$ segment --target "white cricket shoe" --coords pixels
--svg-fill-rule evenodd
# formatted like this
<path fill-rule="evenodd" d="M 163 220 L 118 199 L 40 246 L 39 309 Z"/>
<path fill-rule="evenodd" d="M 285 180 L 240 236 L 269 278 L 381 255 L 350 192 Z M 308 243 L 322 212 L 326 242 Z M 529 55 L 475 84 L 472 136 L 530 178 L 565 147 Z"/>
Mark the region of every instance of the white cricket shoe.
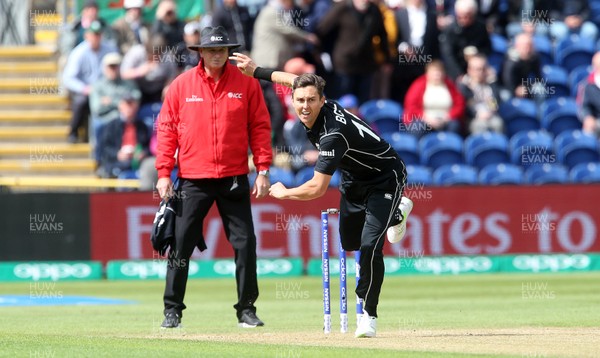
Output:
<path fill-rule="evenodd" d="M 376 336 L 376 322 L 377 318 L 369 315 L 365 310 L 361 318 L 358 326 L 355 332 L 355 338 L 371 338 Z"/>
<path fill-rule="evenodd" d="M 407 219 L 409 215 L 413 208 L 413 201 L 406 197 L 402 197 L 399 206 L 399 210 L 402 216 L 400 223 L 391 227 L 387 231 L 387 238 L 390 243 L 396 243 L 401 241 L 405 235 L 406 229 Z"/>

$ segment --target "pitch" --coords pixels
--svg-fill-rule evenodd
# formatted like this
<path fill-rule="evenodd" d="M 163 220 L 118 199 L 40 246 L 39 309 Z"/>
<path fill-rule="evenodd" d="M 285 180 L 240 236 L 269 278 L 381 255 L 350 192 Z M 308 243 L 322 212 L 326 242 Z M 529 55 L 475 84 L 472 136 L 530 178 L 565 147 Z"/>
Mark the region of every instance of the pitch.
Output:
<path fill-rule="evenodd" d="M 310 277 L 260 280 L 260 297 L 257 303 L 259 317 L 265 321 L 266 327 L 254 329 L 237 329 L 233 305 L 235 292 L 234 279 L 189 280 L 182 329 L 165 331 L 158 329 L 163 318 L 161 296 L 164 285 L 163 281 L 97 282 L 57 282 L 53 284 L 3 283 L 0 287 L 0 295 L 91 296 L 135 301 L 135 304 L 97 306 L 93 305 L 38 307 L 0 307 L 0 356 L 33 357 L 155 357 L 366 357 L 447 357 L 481 356 L 500 357 L 596 357 L 600 332 L 600 273 L 583 274 L 537 274 L 387 277 L 384 283 L 379 310 L 378 337 L 373 339 L 355 339 L 352 332 L 339 334 L 337 280 L 332 282 L 332 333 L 326 336 L 322 332 L 322 293 L 320 277 Z M 349 326 L 353 329 L 355 322 L 354 315 L 350 315 Z"/>

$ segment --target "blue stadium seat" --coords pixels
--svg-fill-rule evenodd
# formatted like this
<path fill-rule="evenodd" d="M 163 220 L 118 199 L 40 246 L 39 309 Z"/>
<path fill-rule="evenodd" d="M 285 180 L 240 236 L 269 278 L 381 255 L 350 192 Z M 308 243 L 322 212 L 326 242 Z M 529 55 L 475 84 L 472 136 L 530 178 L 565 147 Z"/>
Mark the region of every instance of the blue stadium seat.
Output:
<path fill-rule="evenodd" d="M 466 163 L 481 169 L 488 164 L 507 163 L 509 162 L 508 151 L 508 140 L 505 135 L 492 132 L 485 132 L 481 134 L 473 134 L 466 138 L 465 143 L 465 155 Z"/>
<path fill-rule="evenodd" d="M 479 182 L 483 185 L 498 185 L 509 184 L 520 185 L 523 181 L 523 172 L 522 167 L 511 164 L 499 163 L 501 164 L 489 164 L 479 171 Z"/>
<path fill-rule="evenodd" d="M 532 166 L 526 171 L 525 175 L 525 179 L 528 184 L 540 185 L 543 184 L 562 184 L 568 182 L 568 170 L 563 166 L 559 164 L 545 164 L 539 165 Z"/>
<path fill-rule="evenodd" d="M 491 67 L 494 68 L 497 74 L 500 74 L 505 55 L 508 50 L 508 40 L 501 35 L 494 33 L 493 32 L 490 36 L 492 47 L 492 51 L 488 58 L 488 62 Z"/>
<path fill-rule="evenodd" d="M 556 136 L 566 131 L 569 131 L 581 128 L 582 124 L 578 116 L 578 106 L 574 99 L 570 98 L 550 98 L 541 105 L 541 127 Z"/>
<path fill-rule="evenodd" d="M 400 127 L 403 109 L 401 105 L 395 101 L 387 99 L 382 99 L 378 100 L 371 100 L 364 103 L 359 107 L 359 111 L 366 122 L 373 124 L 376 130 L 379 134 L 396 132 L 399 131 Z"/>
<path fill-rule="evenodd" d="M 474 185 L 478 184 L 478 173 L 476 169 L 470 166 L 462 164 L 453 164 L 451 165 L 444 165 L 436 169 L 433 174 L 433 184 L 439 186 L 468 185 Z"/>
<path fill-rule="evenodd" d="M 570 72 L 569 77 L 569 85 L 571 89 L 570 97 L 576 97 L 579 92 L 579 86 L 586 82 L 588 77 L 591 72 L 591 66 L 587 65 L 582 65 L 584 66 L 579 66 L 575 68 Z"/>
<path fill-rule="evenodd" d="M 535 130 L 540 128 L 537 111 L 537 107 L 534 101 L 529 99 L 514 98 L 505 102 L 500 105 L 498 113 L 504 121 L 508 135 L 511 136 L 518 132 L 525 130 Z"/>
<path fill-rule="evenodd" d="M 577 183 L 600 183 L 600 162 L 598 163 L 583 163 L 576 165 L 571 169 L 570 174 L 570 178 L 572 182 Z"/>
<path fill-rule="evenodd" d="M 570 168 L 582 163 L 596 162 L 600 161 L 600 157 L 598 141 L 595 136 L 586 134 L 579 130 L 565 131 L 556 137 L 555 143 L 556 151 L 559 161 Z"/>
<path fill-rule="evenodd" d="M 305 167 L 304 167 L 299 170 L 298 171 L 295 176 L 295 186 L 298 186 L 303 184 L 312 178 L 314 174 L 314 166 L 307 166 Z"/>
<path fill-rule="evenodd" d="M 544 131 L 534 131 L 525 131 L 517 133 L 510 139 L 509 145 L 511 158 L 511 162 L 514 164 L 525 166 L 555 162 L 554 144 L 552 136 Z"/>
<path fill-rule="evenodd" d="M 550 65 L 542 66 L 542 74 L 544 78 L 545 83 L 543 83 L 546 97 L 566 97 L 570 95 L 570 89 L 568 81 L 568 72 L 563 68 L 559 66 Z"/>
<path fill-rule="evenodd" d="M 296 181 L 294 173 L 291 170 L 277 167 L 270 167 L 270 180 L 271 184 L 278 182 L 280 182 L 287 187 L 293 187 Z"/>
<path fill-rule="evenodd" d="M 329 184 L 329 187 L 339 187 L 341 180 L 341 172 L 338 170 L 336 170 L 332 176 L 331 180 Z"/>
<path fill-rule="evenodd" d="M 548 36 L 540 35 L 535 35 L 533 43 L 534 47 L 540 58 L 541 66 L 549 65 L 554 63 L 553 58 L 553 48 L 552 43 Z"/>
<path fill-rule="evenodd" d="M 386 133 L 382 134 L 382 138 L 386 140 L 396 151 L 400 156 L 406 165 L 419 165 L 419 155 L 418 140 L 414 135 L 406 133 L 394 132 L 390 134 Z"/>
<path fill-rule="evenodd" d="M 595 52 L 595 44 L 588 40 L 580 38 L 576 40 L 570 38 L 557 45 L 557 49 L 555 53 L 555 63 L 570 72 L 576 67 L 584 65 L 589 65 Z"/>
<path fill-rule="evenodd" d="M 382 118 L 390 118 L 394 119 L 398 122 L 400 120 L 402 113 L 402 106 L 398 102 L 388 99 L 381 99 L 377 100 L 371 100 L 364 103 L 359 107 L 359 112 L 368 123 L 372 122 Z"/>
<path fill-rule="evenodd" d="M 435 169 L 443 165 L 450 164 L 459 164 L 463 162 L 463 140 L 459 135 L 449 132 L 435 132 L 424 135 L 420 140 L 419 145 L 421 156 L 421 164 L 431 167 Z"/>
<path fill-rule="evenodd" d="M 407 179 L 407 184 L 412 185 L 419 184 L 429 186 L 432 182 L 432 172 L 430 168 L 424 166 L 414 165 L 406 165 Z"/>

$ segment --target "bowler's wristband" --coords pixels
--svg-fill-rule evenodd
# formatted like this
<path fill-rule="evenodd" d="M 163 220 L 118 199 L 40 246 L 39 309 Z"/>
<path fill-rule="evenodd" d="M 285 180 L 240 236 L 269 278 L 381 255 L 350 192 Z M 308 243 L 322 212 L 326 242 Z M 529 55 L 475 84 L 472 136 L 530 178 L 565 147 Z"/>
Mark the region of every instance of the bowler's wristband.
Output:
<path fill-rule="evenodd" d="M 253 73 L 253 77 L 255 78 L 272 82 L 271 76 L 274 71 L 275 73 L 275 70 L 258 67 L 257 67 Z"/>

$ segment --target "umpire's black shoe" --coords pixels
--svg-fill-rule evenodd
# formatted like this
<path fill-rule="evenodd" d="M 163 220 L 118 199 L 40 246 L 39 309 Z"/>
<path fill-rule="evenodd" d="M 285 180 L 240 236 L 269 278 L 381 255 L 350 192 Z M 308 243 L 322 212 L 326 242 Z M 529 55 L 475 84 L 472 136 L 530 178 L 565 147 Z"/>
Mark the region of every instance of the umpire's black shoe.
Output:
<path fill-rule="evenodd" d="M 238 327 L 245 328 L 254 328 L 258 326 L 264 326 L 264 323 L 256 316 L 255 312 L 254 312 L 250 310 L 244 310 L 238 320 Z"/>
<path fill-rule="evenodd" d="M 169 312 L 165 314 L 165 318 L 162 324 L 161 323 L 161 328 L 165 329 L 168 328 L 181 328 L 181 318 L 179 314 L 173 312 Z"/>

